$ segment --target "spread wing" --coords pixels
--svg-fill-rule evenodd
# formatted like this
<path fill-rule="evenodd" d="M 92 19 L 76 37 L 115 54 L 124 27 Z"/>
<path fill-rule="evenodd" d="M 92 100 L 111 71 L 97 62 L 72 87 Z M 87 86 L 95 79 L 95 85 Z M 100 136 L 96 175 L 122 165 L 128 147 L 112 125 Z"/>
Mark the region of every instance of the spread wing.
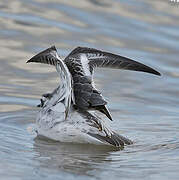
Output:
<path fill-rule="evenodd" d="M 53 46 L 41 52 L 34 56 L 29 60 L 26 62 L 28 63 L 32 62 L 39 63 L 47 64 L 57 66 L 57 65 L 60 61 L 60 57 L 58 56 L 57 51 L 55 46 Z"/>
<path fill-rule="evenodd" d="M 157 75 L 160 75 L 160 73 L 153 69 L 143 64 L 125 57 L 91 48 L 82 47 L 78 47 L 72 51 L 64 60 L 69 70 L 72 75 L 74 84 L 74 92 L 75 102 L 77 106 L 83 109 L 90 109 L 90 108 L 98 110 L 105 114 L 108 118 L 112 120 L 112 118 L 106 106 L 107 103 L 101 94 L 94 86 L 93 79 L 92 80 L 93 71 L 95 67 L 103 67 L 108 68 L 123 69 L 136 71 L 140 71 L 150 73 Z"/>
<path fill-rule="evenodd" d="M 67 58 L 75 56 L 78 54 L 84 54 L 88 60 L 90 62 L 88 62 L 91 74 L 95 67 L 101 67 L 119 69 L 130 70 L 135 71 L 139 71 L 153 74 L 161 76 L 160 75 L 160 73 L 152 68 L 143 64 L 133 60 L 126 57 L 99 50 L 93 48 L 81 47 L 77 47 L 69 54 Z"/>
<path fill-rule="evenodd" d="M 52 92 L 53 96 L 51 95 L 49 99 L 50 99 L 48 104 L 50 105 L 54 105 L 58 103 L 59 102 L 63 102 L 65 106 L 66 110 L 65 115 L 66 115 L 65 119 L 67 116 L 70 108 L 72 96 L 72 82 L 71 75 L 67 67 L 63 61 L 60 58 L 57 53 L 55 46 L 53 46 L 41 52 L 33 57 L 29 60 L 26 62 L 28 63 L 32 62 L 48 64 L 53 65 L 55 66 L 58 73 L 60 77 L 61 81 L 59 87 Z M 40 102 L 43 104 L 43 101 Z"/>

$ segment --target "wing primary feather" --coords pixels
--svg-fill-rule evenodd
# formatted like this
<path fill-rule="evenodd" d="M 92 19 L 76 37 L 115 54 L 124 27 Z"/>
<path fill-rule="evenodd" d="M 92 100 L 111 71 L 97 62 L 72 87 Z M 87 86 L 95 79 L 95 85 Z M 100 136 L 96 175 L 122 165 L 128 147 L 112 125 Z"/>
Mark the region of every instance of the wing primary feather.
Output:
<path fill-rule="evenodd" d="M 104 67 L 108 68 L 123 69 L 128 70 L 139 71 L 154 74 L 159 76 L 161 75 L 159 72 L 152 68 L 143 64 L 133 60 L 126 57 L 103 51 L 92 48 L 82 47 L 76 47 L 67 57 L 67 58 L 75 56 L 77 54 L 86 54 L 89 61 L 89 63 L 90 69 L 96 67 Z"/>
<path fill-rule="evenodd" d="M 53 46 L 41 52 L 34 56 L 29 60 L 25 63 L 27 63 L 33 62 L 40 63 L 48 64 L 56 66 L 59 60 L 58 61 L 57 51 L 55 46 Z"/>
<path fill-rule="evenodd" d="M 100 111 L 100 112 L 104 114 L 112 121 L 113 121 L 112 117 L 108 109 L 105 105 L 101 106 L 97 106 L 96 109 Z"/>

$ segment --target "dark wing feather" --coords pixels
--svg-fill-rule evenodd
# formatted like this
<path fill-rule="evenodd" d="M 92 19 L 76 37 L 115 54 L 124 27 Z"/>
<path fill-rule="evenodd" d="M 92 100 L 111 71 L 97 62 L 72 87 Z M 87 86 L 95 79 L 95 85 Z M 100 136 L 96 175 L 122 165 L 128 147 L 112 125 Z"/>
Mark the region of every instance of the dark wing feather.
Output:
<path fill-rule="evenodd" d="M 111 137 L 107 136 L 103 136 L 98 134 L 91 133 L 89 133 L 87 134 L 103 142 L 108 143 L 116 147 L 124 147 L 124 141 L 116 136 L 114 135 L 109 136 Z"/>
<path fill-rule="evenodd" d="M 100 92 L 97 91 L 93 85 L 92 81 L 92 74 L 95 67 L 105 67 L 119 69 L 124 69 L 136 71 L 141 71 L 154 74 L 156 75 L 160 75 L 160 73 L 153 69 L 143 64 L 130 59 L 125 57 L 91 48 L 83 47 L 76 47 L 64 60 L 72 75 L 74 83 L 74 90 L 75 102 L 77 106 L 83 109 L 88 109 L 92 108 L 98 110 L 103 113 L 110 119 L 112 120 L 111 116 L 106 106 L 107 102 L 104 99 Z M 86 57 L 88 60 L 88 65 L 91 75 L 87 75 L 83 69 L 81 61 L 81 56 L 82 54 L 86 55 Z"/>
<path fill-rule="evenodd" d="M 75 101 L 75 103 L 77 107 L 85 110 L 94 109 L 98 110 L 103 113 L 111 120 L 112 120 L 110 113 L 105 105 L 107 104 L 107 103 L 102 96 L 100 92 L 98 92 L 92 84 L 92 76 L 90 75 L 85 74 L 85 72 L 82 66 L 80 54 L 76 53 L 78 54 L 71 54 L 71 55 L 66 57 L 64 61 L 68 68 L 72 76 L 73 80 L 73 86 Z"/>
<path fill-rule="evenodd" d="M 41 52 L 34 56 L 29 60 L 26 62 L 29 63 L 31 62 L 42 63 L 51 65 L 56 66 L 59 60 L 58 59 L 57 51 L 55 47 L 56 46 L 53 46 Z"/>
<path fill-rule="evenodd" d="M 108 127 L 104 126 L 103 122 L 100 121 L 100 118 L 93 115 L 90 112 L 82 110 L 78 110 L 78 112 L 85 120 L 86 118 L 86 123 L 88 123 L 88 125 L 95 128 L 95 130 L 90 128 L 89 131 L 86 132 L 87 134 L 103 142 L 108 143 L 116 147 L 122 148 L 125 146 L 123 145 L 128 145 L 133 144 L 133 142 L 127 138 L 124 137 L 120 135 L 115 132 L 110 130 Z"/>
<path fill-rule="evenodd" d="M 143 64 L 133 60 L 126 57 L 103 51 L 98 50 L 93 48 L 81 47 L 76 47 L 68 56 L 68 57 L 73 56 L 76 54 L 82 54 L 82 53 L 86 54 L 89 61 L 89 66 L 92 73 L 93 68 L 97 67 L 101 67 L 119 69 L 130 70 L 151 73 L 156 75 L 160 75 L 160 73 L 152 68 Z"/>

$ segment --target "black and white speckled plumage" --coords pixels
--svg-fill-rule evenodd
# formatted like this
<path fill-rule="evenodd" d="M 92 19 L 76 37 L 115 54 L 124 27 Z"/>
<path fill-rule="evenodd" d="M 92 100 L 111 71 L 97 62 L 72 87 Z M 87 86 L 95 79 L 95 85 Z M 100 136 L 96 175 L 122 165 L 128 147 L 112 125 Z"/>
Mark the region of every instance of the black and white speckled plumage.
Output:
<path fill-rule="evenodd" d="M 105 123 L 105 118 L 103 119 L 91 112 L 88 110 L 98 110 L 106 115 L 110 119 L 112 119 L 110 114 L 106 106 L 107 103 L 99 91 L 94 87 L 93 80 L 93 71 L 95 67 L 106 67 L 146 72 L 158 75 L 160 75 L 160 73 L 149 67 L 137 62 L 121 56 L 106 52 L 90 48 L 82 47 L 75 48 L 63 61 L 58 55 L 54 45 L 31 58 L 28 62 L 33 62 L 49 64 L 55 66 L 61 79 L 60 85 L 51 93 L 43 95 L 40 106 L 41 108 L 36 121 L 38 134 L 45 136 L 52 139 L 64 142 L 86 143 L 101 144 L 109 144 L 118 147 L 122 147 L 126 144 L 132 144 L 132 141 L 124 137 L 119 135 L 110 129 Z"/>
<path fill-rule="evenodd" d="M 83 47 L 76 47 L 64 60 L 64 61 L 72 75 L 74 85 L 74 89 L 75 103 L 77 106 L 83 109 L 95 109 L 100 111 L 105 114 L 108 118 L 112 120 L 112 118 L 106 106 L 107 103 L 99 91 L 94 87 L 93 78 L 93 74 L 94 68 L 99 67 L 122 69 L 137 71 L 141 71 L 154 74 L 156 75 L 160 75 L 160 73 L 149 67 L 145 65 L 125 57 L 124 57 L 107 52 L 101 51 L 96 49 Z M 86 72 L 83 66 L 82 61 L 82 54 L 84 57 L 85 55 L 88 62 L 87 67 L 90 73 Z"/>

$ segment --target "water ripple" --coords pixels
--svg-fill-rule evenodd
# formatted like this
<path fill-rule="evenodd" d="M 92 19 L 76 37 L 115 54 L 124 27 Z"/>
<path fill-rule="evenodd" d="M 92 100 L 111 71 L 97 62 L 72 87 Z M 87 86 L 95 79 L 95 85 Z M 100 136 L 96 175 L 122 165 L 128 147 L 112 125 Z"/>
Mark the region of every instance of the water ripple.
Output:
<path fill-rule="evenodd" d="M 178 79 L 179 75 L 178 46 L 179 38 L 178 34 L 179 22 L 179 15 L 178 6 L 165 1 L 123 0 L 102 1 L 98 0 L 71 1 L 43 0 L 1 0 L 0 5 L 0 30 L 1 38 L 0 45 L 1 49 L 0 58 L 1 65 L 0 70 L 1 74 L 0 79 L 0 156 L 1 160 L 0 167 L 0 174 L 3 179 L 45 179 L 137 179 L 163 179 L 178 179 L 179 147 L 178 103 L 179 87 Z M 99 69 L 95 73 L 95 80 L 96 86 L 106 98 L 109 107 L 115 121 L 111 125 L 118 133 L 126 136 L 135 141 L 133 145 L 125 147 L 123 151 L 118 151 L 114 148 L 103 146 L 97 146 L 59 143 L 45 139 L 37 139 L 34 134 L 28 132 L 28 127 L 33 127 L 38 109 L 36 108 L 41 94 L 52 91 L 60 81 L 53 67 L 33 64 L 27 66 L 26 61 L 34 54 L 54 44 L 57 46 L 59 54 L 64 57 L 76 46 L 85 46 L 94 47 L 132 58 L 148 65 L 161 72 L 162 77 L 157 77 L 147 74 L 127 71 Z"/>

